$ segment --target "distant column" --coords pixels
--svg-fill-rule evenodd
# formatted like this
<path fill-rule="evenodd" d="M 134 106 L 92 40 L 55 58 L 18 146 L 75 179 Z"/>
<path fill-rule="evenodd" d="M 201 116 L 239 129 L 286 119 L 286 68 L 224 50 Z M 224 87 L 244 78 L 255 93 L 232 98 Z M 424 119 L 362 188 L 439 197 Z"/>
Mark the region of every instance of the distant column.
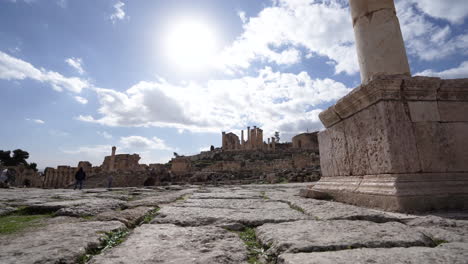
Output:
<path fill-rule="evenodd" d="M 244 146 L 245 142 L 244 137 L 244 130 L 241 130 L 241 146 Z"/>
<path fill-rule="evenodd" d="M 250 149 L 249 145 L 251 144 L 251 132 L 250 127 L 247 127 L 247 149 Z"/>
<path fill-rule="evenodd" d="M 116 148 L 114 145 L 112 148 L 112 152 L 110 160 L 109 169 L 109 171 L 114 171 L 115 167 L 115 158 Z"/>

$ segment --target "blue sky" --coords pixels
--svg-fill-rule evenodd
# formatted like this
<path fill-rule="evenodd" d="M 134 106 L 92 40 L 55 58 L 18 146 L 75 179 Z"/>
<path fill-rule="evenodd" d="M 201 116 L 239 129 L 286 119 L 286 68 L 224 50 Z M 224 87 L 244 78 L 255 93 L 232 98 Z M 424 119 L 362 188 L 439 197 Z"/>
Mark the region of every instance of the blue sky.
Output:
<path fill-rule="evenodd" d="M 266 137 L 279 130 L 284 140 L 302 131 L 323 129 L 317 115 L 360 83 L 353 34 L 347 2 L 343 0 L 312 1 L 306 0 L 221 1 L 217 0 L 143 0 L 139 1 L 111 0 L 0 0 L 0 86 L 1 110 L 0 149 L 23 149 L 30 152 L 32 161 L 40 166 L 76 165 L 79 160 L 88 160 L 98 166 L 109 152 L 112 145 L 118 146 L 117 153 L 140 153 L 143 163 L 167 162 L 175 151 L 181 154 L 193 154 L 212 145 L 219 146 L 221 130 L 238 132 L 247 126 L 261 126 Z M 426 0 L 398 0 L 396 4 L 413 74 L 454 78 L 468 77 L 468 7 L 465 0 L 440 1 Z"/>

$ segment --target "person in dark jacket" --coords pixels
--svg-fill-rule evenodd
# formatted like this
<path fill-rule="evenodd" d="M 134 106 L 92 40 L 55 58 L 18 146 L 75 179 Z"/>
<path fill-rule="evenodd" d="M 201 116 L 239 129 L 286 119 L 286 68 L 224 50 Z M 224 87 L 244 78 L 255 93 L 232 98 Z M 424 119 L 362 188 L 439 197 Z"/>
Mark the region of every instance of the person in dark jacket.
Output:
<path fill-rule="evenodd" d="M 84 172 L 82 167 L 81 166 L 77 172 L 76 171 L 75 178 L 76 182 L 75 183 L 74 189 L 75 191 L 79 184 L 79 190 L 81 190 L 83 185 L 83 183 L 86 178 L 86 173 Z"/>

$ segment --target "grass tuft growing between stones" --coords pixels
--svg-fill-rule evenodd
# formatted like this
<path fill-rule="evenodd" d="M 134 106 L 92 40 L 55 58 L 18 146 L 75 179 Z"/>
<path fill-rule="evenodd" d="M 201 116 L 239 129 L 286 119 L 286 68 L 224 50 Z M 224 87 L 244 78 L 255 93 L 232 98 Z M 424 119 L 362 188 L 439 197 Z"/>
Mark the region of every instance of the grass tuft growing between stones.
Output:
<path fill-rule="evenodd" d="M 267 196 L 265 191 L 262 191 L 261 193 L 261 197 L 266 200 L 267 200 L 271 199 Z"/>
<path fill-rule="evenodd" d="M 265 253 L 266 249 L 259 243 L 256 237 L 255 229 L 253 228 L 248 228 L 250 227 L 246 228 L 241 232 L 236 232 L 244 243 L 246 245 L 248 253 L 248 263 L 253 264 L 259 264 L 263 263 L 260 258 L 265 255 Z"/>
<path fill-rule="evenodd" d="M 107 232 L 104 237 L 100 238 L 100 244 L 96 247 L 89 248 L 87 249 L 85 254 L 81 256 L 77 259 L 77 263 L 83 264 L 88 262 L 93 256 L 98 255 L 105 250 L 115 247 L 122 243 L 126 238 L 128 236 L 129 232 L 128 230 L 114 230 L 116 231 Z"/>
<path fill-rule="evenodd" d="M 304 209 L 296 205 L 289 203 L 290 208 L 297 211 L 302 213 L 305 214 L 305 213 Z"/>
<path fill-rule="evenodd" d="M 157 216 L 160 209 L 161 208 L 158 208 L 154 209 L 149 212 L 145 215 L 143 219 L 140 223 L 140 225 L 144 224 L 148 224 Z"/>

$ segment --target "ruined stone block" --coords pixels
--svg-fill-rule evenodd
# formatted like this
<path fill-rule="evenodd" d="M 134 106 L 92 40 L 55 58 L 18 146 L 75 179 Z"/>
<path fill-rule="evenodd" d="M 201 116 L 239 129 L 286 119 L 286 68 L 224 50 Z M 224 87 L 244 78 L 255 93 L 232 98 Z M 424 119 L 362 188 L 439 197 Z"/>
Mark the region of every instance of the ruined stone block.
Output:
<path fill-rule="evenodd" d="M 467 122 L 468 120 L 468 101 L 439 101 L 438 104 L 438 109 L 440 116 L 440 121 L 445 122 Z"/>
<path fill-rule="evenodd" d="M 440 117 L 439 112 L 438 105 L 436 101 L 409 101 L 408 103 L 411 119 L 414 122 L 424 122 L 431 121 L 435 122 L 440 121 Z"/>

